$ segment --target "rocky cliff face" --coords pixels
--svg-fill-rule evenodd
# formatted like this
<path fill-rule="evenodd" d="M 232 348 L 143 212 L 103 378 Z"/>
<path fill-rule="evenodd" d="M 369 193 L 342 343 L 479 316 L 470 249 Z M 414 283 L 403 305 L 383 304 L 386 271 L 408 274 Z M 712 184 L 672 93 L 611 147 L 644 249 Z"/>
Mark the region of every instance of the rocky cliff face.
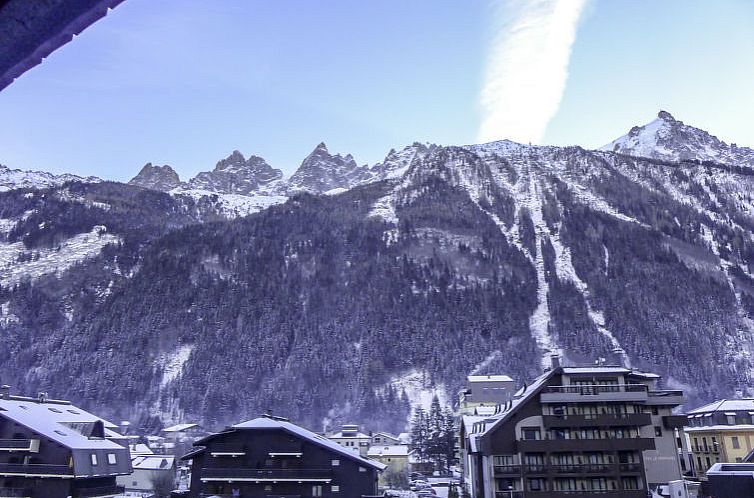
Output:
<path fill-rule="evenodd" d="M 224 194 L 231 194 L 250 195 L 272 182 L 281 179 L 283 175 L 281 171 L 272 168 L 263 158 L 251 155 L 247 160 L 239 151 L 235 150 L 230 156 L 218 162 L 214 169 L 210 172 L 201 172 L 187 184 L 189 188 L 202 190 Z"/>
<path fill-rule="evenodd" d="M 143 166 L 138 175 L 130 180 L 128 184 L 151 189 L 166 192 L 182 186 L 183 184 L 180 180 L 179 176 L 169 165 L 155 166 L 150 163 L 148 163 Z"/>

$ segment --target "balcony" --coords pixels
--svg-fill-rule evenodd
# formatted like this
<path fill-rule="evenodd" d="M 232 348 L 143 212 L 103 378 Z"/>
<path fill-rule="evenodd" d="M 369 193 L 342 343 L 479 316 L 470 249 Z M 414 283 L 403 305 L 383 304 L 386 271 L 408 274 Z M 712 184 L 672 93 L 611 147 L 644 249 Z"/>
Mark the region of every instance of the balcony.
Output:
<path fill-rule="evenodd" d="M 524 498 L 524 492 L 522 491 L 495 491 L 495 498 Z"/>
<path fill-rule="evenodd" d="M 632 413 L 628 414 L 610 414 L 588 415 L 543 415 L 544 428 L 569 428 L 592 427 L 608 427 L 631 426 L 635 427 L 651 425 L 651 415 L 643 413 Z"/>
<path fill-rule="evenodd" d="M 237 457 L 246 455 L 246 451 L 243 446 L 227 444 L 214 444 L 209 448 L 211 457 L 221 457 L 225 456 L 230 457 Z"/>
<path fill-rule="evenodd" d="M 683 391 L 679 390 L 662 390 L 658 391 L 648 391 L 648 398 L 646 404 L 649 405 L 676 406 L 684 403 Z"/>
<path fill-rule="evenodd" d="M 644 490 L 585 490 L 581 491 L 530 491 L 526 492 L 526 498 L 567 498 L 582 497 L 627 498 L 646 498 L 648 493 Z"/>
<path fill-rule="evenodd" d="M 83 488 L 73 491 L 73 498 L 99 498 L 112 497 L 124 493 L 124 487 L 112 485 L 110 486 Z"/>
<path fill-rule="evenodd" d="M 39 439 L 0 439 L 0 451 L 15 452 L 29 452 L 38 453 L 39 449 L 40 441 Z"/>
<path fill-rule="evenodd" d="M 65 465 L 30 464 L 28 465 L 18 464 L 0 463 L 0 475 L 5 476 L 38 477 L 50 477 L 73 478 L 73 469 Z"/>
<path fill-rule="evenodd" d="M 29 488 L 6 488 L 0 487 L 0 498 L 32 498 L 32 490 Z"/>
<path fill-rule="evenodd" d="M 495 465 L 493 470 L 495 476 L 511 476 L 515 475 L 516 476 L 520 475 L 522 470 L 520 465 Z"/>
<path fill-rule="evenodd" d="M 540 396 L 541 403 L 598 402 L 616 401 L 621 402 L 645 402 L 648 397 L 648 390 L 646 385 L 640 384 L 618 384 L 614 385 L 580 385 L 554 386 L 546 387 Z"/>
<path fill-rule="evenodd" d="M 555 439 L 533 440 L 520 440 L 516 442 L 517 452 L 535 452 L 590 451 L 601 451 L 648 450 L 655 449 L 655 442 L 653 438 L 611 438 L 609 439 Z"/>
<path fill-rule="evenodd" d="M 259 469 L 237 468 L 203 468 L 200 472 L 202 482 L 215 481 L 221 481 L 276 482 L 330 482 L 332 479 L 332 469 Z"/>

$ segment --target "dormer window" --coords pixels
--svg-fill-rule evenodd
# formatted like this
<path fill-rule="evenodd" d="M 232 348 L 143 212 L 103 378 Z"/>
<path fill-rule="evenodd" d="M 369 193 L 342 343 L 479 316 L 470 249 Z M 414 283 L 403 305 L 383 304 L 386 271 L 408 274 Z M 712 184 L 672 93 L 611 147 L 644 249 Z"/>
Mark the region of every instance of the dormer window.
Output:
<path fill-rule="evenodd" d="M 93 453 L 90 455 L 91 461 L 91 465 L 93 466 L 97 466 L 98 464 L 97 455 Z"/>

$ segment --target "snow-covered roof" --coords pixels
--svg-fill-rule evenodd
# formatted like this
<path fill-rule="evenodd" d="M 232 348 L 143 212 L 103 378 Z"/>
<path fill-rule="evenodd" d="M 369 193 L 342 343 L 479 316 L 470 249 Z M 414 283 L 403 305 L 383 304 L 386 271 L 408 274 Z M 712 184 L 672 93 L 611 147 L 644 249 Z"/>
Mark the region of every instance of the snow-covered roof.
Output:
<path fill-rule="evenodd" d="M 232 426 L 235 429 L 282 429 L 303 439 L 328 449 L 360 463 L 383 471 L 387 467 L 379 462 L 362 457 L 357 453 L 345 448 L 337 443 L 285 420 L 275 419 L 267 417 L 261 417 Z"/>
<path fill-rule="evenodd" d="M 474 414 L 481 416 L 490 416 L 495 414 L 499 409 L 497 405 L 484 405 L 482 406 L 478 406 L 474 408 Z"/>
<path fill-rule="evenodd" d="M 698 414 L 719 411 L 754 411 L 754 398 L 745 398 L 741 399 L 726 399 L 718 400 L 694 409 L 687 412 L 688 415 Z"/>
<path fill-rule="evenodd" d="M 513 382 L 512 378 L 506 375 L 469 375 L 467 378 L 468 382 Z"/>
<path fill-rule="evenodd" d="M 101 421 L 105 428 L 105 437 L 122 437 L 110 429 L 116 428 L 115 424 L 110 423 L 65 401 L 46 401 L 41 403 L 33 398 L 12 397 L 0 399 L 0 417 L 5 417 L 17 423 L 70 449 L 125 449 L 120 445 L 108 439 L 96 438 L 90 438 L 73 428 L 73 424 L 85 424 Z"/>
<path fill-rule="evenodd" d="M 721 431 L 754 431 L 754 425 L 750 424 L 738 424 L 736 425 L 714 425 L 694 427 L 685 427 L 683 431 L 690 432 L 698 432 Z"/>
<path fill-rule="evenodd" d="M 585 367 L 563 367 L 562 369 L 564 374 L 593 374 L 616 373 L 629 373 L 632 371 L 624 367 L 612 366 L 589 366 Z"/>
<path fill-rule="evenodd" d="M 132 459 L 132 466 L 134 470 L 165 470 L 172 469 L 175 465 L 175 456 L 159 455 L 143 455 L 141 456 L 137 456 Z"/>
<path fill-rule="evenodd" d="M 409 450 L 408 446 L 404 445 L 391 445 L 383 446 L 379 445 L 370 447 L 367 454 L 370 457 L 407 457 Z"/>
<path fill-rule="evenodd" d="M 154 451 L 145 444 L 141 443 L 129 445 L 129 449 L 132 456 L 143 455 L 149 455 L 154 454 Z"/>
<path fill-rule="evenodd" d="M 169 433 L 175 433 L 184 431 L 193 428 L 200 427 L 195 423 L 186 423 L 182 424 L 178 424 L 164 429 L 162 432 Z"/>
<path fill-rule="evenodd" d="M 369 439 L 370 437 L 369 435 L 359 432 L 355 433 L 347 432 L 345 435 L 342 431 L 340 432 L 334 433 L 327 436 L 327 438 L 334 439 Z"/>

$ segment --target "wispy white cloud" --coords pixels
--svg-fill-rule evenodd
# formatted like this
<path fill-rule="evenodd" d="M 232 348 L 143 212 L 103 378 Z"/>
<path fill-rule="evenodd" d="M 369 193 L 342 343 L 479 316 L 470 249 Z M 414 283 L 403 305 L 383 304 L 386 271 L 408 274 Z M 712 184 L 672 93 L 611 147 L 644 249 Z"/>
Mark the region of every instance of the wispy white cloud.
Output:
<path fill-rule="evenodd" d="M 479 141 L 484 142 L 502 139 L 509 139 L 520 142 L 540 142 L 551 119 L 558 110 L 567 79 L 569 62 L 572 46 L 576 38 L 577 26 L 587 0 L 507 0 L 496 2 L 493 16 L 496 32 L 488 57 L 484 83 L 480 98 L 482 120 L 478 136 Z"/>

